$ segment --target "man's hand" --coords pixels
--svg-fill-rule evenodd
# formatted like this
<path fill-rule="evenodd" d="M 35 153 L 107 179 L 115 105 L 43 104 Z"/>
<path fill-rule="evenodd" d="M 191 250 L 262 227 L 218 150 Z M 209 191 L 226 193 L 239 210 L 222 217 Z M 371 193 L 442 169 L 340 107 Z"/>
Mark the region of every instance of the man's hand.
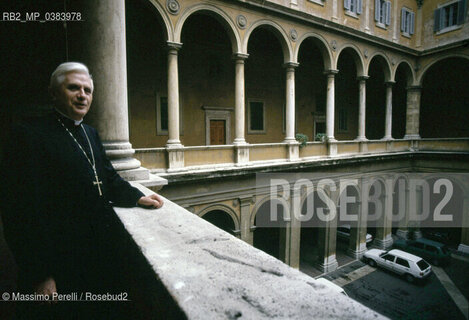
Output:
<path fill-rule="evenodd" d="M 138 201 L 138 205 L 145 207 L 156 208 L 161 208 L 163 205 L 163 199 L 157 194 L 155 193 L 148 196 L 141 197 Z"/>
<path fill-rule="evenodd" d="M 52 298 L 53 293 L 57 293 L 56 284 L 55 280 L 53 278 L 49 278 L 44 281 L 36 285 L 34 289 L 37 294 L 47 295 L 51 298 Z M 48 303 L 55 303 L 57 302 L 55 299 L 50 299 L 49 298 Z"/>

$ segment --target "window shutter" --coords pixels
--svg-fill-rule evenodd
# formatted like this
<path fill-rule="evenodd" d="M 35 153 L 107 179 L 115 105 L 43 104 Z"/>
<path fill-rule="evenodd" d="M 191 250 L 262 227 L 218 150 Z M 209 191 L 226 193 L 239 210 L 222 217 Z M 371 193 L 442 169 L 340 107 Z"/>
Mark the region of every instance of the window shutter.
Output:
<path fill-rule="evenodd" d="M 436 9 L 434 13 L 434 32 L 438 32 L 440 29 L 440 23 L 441 9 Z"/>
<path fill-rule="evenodd" d="M 410 26 L 409 31 L 410 35 L 413 35 L 414 33 L 415 17 L 415 16 L 414 12 L 411 12 L 410 15 Z"/>
<path fill-rule="evenodd" d="M 458 20 L 457 24 L 463 24 L 465 20 L 466 12 L 466 1 L 468 0 L 460 0 L 458 3 Z"/>
<path fill-rule="evenodd" d="M 407 10 L 404 8 L 402 8 L 401 11 L 401 32 L 405 32 L 406 20 L 406 14 Z"/>
<path fill-rule="evenodd" d="M 375 0 L 375 21 L 379 21 L 380 16 L 381 4 L 381 0 Z"/>
<path fill-rule="evenodd" d="M 362 0 L 357 0 L 357 8 L 356 12 L 357 14 L 361 14 L 362 12 Z"/>
<path fill-rule="evenodd" d="M 350 10 L 351 0 L 344 0 L 344 7 L 346 10 Z"/>
<path fill-rule="evenodd" d="M 390 25 L 391 21 L 391 3 L 390 1 L 386 1 L 386 4 L 385 9 L 386 7 L 385 16 L 385 23 L 386 25 Z"/>

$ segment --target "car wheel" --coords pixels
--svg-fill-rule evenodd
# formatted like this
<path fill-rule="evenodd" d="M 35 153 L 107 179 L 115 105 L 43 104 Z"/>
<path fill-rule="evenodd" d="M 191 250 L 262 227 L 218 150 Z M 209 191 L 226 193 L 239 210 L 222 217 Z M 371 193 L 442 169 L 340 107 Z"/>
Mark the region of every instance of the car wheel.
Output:
<path fill-rule="evenodd" d="M 440 265 L 439 260 L 435 258 L 435 259 L 432 260 L 433 265 L 435 266 L 439 266 Z"/>
<path fill-rule="evenodd" d="M 368 263 L 369 263 L 370 266 L 375 267 L 376 267 L 376 263 L 373 259 L 369 259 Z"/>
<path fill-rule="evenodd" d="M 405 277 L 406 281 L 410 283 L 412 283 L 416 280 L 415 279 L 412 275 L 408 274 L 406 274 Z"/>

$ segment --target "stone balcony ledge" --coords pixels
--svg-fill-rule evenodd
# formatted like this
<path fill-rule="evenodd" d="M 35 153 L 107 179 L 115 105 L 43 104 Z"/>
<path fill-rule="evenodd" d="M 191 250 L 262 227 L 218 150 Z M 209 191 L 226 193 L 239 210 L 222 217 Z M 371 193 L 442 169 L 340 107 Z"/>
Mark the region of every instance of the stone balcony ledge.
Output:
<path fill-rule="evenodd" d="M 115 208 L 116 212 L 137 245 L 156 276 L 185 316 L 189 319 L 310 319 L 379 319 L 383 317 L 353 300 L 334 292 L 320 284 L 310 277 L 221 230 L 170 201 L 166 200 L 164 207 L 157 210 L 148 210 L 140 208 Z M 140 184 L 133 184 L 146 193 L 151 192 Z"/>

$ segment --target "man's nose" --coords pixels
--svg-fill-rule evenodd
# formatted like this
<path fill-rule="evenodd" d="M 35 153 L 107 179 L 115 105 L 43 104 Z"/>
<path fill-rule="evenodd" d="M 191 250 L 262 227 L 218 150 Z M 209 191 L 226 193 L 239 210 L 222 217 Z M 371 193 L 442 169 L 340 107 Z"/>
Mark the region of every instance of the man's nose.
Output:
<path fill-rule="evenodd" d="M 85 92 L 83 88 L 79 90 L 78 93 L 78 98 L 83 99 L 85 98 Z"/>

